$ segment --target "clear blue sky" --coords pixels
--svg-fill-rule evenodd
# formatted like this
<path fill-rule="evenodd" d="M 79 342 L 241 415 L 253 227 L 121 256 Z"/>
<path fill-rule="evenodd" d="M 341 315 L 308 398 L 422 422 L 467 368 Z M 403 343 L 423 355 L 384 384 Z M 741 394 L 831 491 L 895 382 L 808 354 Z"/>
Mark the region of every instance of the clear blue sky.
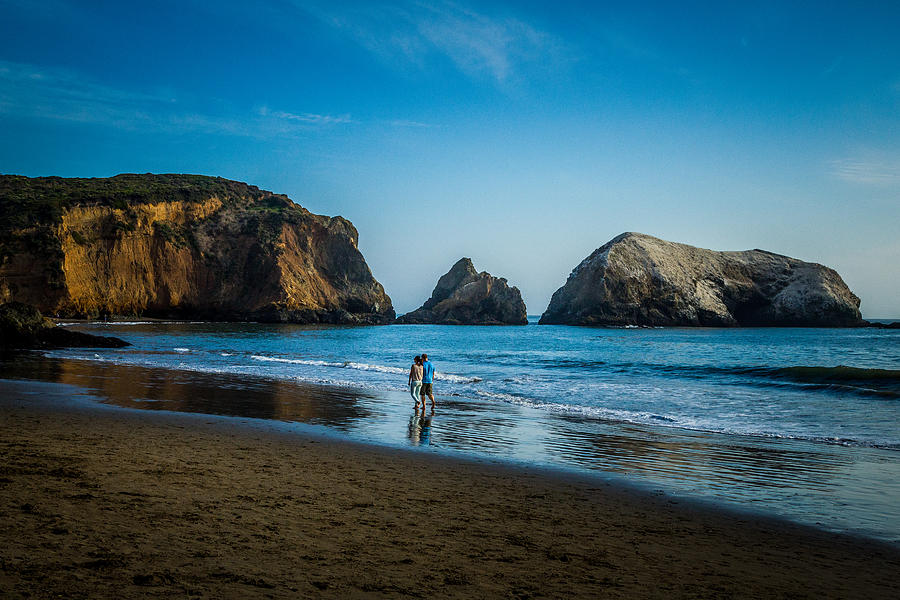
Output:
<path fill-rule="evenodd" d="M 598 246 L 626 230 L 719 250 L 761 248 L 833 266 L 862 300 L 864 317 L 900 317 L 900 3 L 664 2 L 631 5 L 557 2 L 339 2 L 294 0 L 139 2 L 0 0 L 0 172 L 28 175 L 109 176 L 123 172 L 185 172 L 224 176 L 285 194 L 316 213 L 347 216 L 360 230 L 360 247 L 400 313 L 415 308 L 428 297 L 437 279 L 461 256 L 521 288 L 530 314 L 540 314 L 573 267 Z"/>

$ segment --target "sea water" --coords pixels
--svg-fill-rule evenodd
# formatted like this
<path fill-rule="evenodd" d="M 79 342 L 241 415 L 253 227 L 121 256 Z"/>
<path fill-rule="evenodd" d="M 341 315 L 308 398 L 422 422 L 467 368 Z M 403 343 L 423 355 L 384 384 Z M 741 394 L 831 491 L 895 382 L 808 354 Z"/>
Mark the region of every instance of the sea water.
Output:
<path fill-rule="evenodd" d="M 66 363 L 86 387 L 103 388 L 98 382 L 130 368 L 143 387 L 137 402 L 119 398 L 118 403 L 145 408 L 179 410 L 319 425 L 354 439 L 570 470 L 619 478 L 673 495 L 718 501 L 840 531 L 900 542 L 900 331 L 884 329 L 804 329 L 590 328 L 536 325 L 533 318 L 527 327 L 486 327 L 403 325 L 372 327 L 317 327 L 286 325 L 202 323 L 101 323 L 72 325 L 80 330 L 122 337 L 134 345 L 123 349 L 52 351 L 46 356 Z M 413 356 L 427 352 L 436 369 L 434 413 L 416 413 L 405 386 Z M 173 380 L 193 381 L 189 398 L 158 392 Z"/>

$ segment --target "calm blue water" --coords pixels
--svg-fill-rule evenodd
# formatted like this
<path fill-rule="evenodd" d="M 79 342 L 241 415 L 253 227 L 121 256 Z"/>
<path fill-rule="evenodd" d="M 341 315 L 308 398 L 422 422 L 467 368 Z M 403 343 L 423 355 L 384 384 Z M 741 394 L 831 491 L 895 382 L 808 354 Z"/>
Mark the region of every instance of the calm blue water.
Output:
<path fill-rule="evenodd" d="M 154 396 L 146 407 L 259 417 L 325 426 L 357 439 L 600 473 L 675 494 L 739 504 L 803 522 L 900 542 L 900 331 L 872 329 L 602 329 L 532 325 L 521 327 L 389 326 L 357 328 L 215 323 L 119 324 L 76 325 L 79 329 L 123 337 L 134 345 L 123 350 L 68 350 L 49 353 L 50 357 L 99 369 L 113 365 L 178 371 L 180 377 L 203 378 L 209 390 L 256 388 L 260 396 L 211 393 L 204 402 Z M 417 415 L 406 392 L 407 373 L 413 355 L 427 351 L 437 369 L 438 408 L 434 415 Z M 330 393 L 319 398 L 291 393 L 291 385 L 322 384 Z"/>

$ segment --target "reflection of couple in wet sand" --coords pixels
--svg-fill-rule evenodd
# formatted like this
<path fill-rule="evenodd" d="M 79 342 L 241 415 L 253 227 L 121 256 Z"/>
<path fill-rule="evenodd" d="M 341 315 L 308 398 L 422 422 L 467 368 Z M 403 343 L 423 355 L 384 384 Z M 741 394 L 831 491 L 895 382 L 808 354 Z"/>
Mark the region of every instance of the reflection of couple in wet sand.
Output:
<path fill-rule="evenodd" d="M 426 404 L 426 397 L 431 400 L 432 412 L 435 406 L 435 402 L 433 394 L 433 380 L 435 371 L 432 364 L 428 359 L 428 355 L 424 353 L 420 356 L 415 356 L 409 375 L 409 385 L 410 393 L 415 402 L 415 408 L 418 409 L 421 398 L 421 407 L 424 411 Z"/>
<path fill-rule="evenodd" d="M 417 410 L 410 416 L 408 427 L 408 437 L 415 445 L 428 446 L 430 443 L 431 429 L 433 410 L 428 415 L 424 409 L 421 412 Z"/>

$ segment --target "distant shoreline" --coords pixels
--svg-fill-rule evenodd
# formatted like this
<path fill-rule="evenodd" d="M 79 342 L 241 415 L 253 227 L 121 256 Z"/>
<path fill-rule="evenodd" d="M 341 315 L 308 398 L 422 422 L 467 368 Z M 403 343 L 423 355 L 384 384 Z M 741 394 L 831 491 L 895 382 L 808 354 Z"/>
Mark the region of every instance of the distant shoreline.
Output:
<path fill-rule="evenodd" d="M 94 319 L 51 317 L 54 323 L 64 326 L 71 325 L 118 324 L 139 324 L 143 323 L 154 324 L 213 324 L 250 323 L 264 325 L 291 325 L 321 327 L 376 326 L 394 325 L 398 323 L 389 323 L 376 325 L 366 324 L 353 325 L 349 324 L 272 322 L 260 321 L 223 321 L 204 319 L 194 319 L 186 318 L 182 319 L 147 317 L 121 317 L 117 316 L 109 319 Z M 879 328 L 884 325 L 897 325 L 889 328 L 900 328 L 900 318 L 894 319 L 864 319 L 864 324 L 851 327 L 797 326 L 724 327 L 680 326 L 616 325 L 555 325 L 558 326 L 575 327 L 627 329 L 634 328 L 669 329 L 754 329 L 776 328 L 781 329 L 845 329 L 874 327 Z M 522 325 L 491 324 L 493 325 L 444 325 L 462 327 L 519 327 Z M 528 315 L 529 325 L 538 325 L 533 321 L 539 319 L 541 315 Z"/>

